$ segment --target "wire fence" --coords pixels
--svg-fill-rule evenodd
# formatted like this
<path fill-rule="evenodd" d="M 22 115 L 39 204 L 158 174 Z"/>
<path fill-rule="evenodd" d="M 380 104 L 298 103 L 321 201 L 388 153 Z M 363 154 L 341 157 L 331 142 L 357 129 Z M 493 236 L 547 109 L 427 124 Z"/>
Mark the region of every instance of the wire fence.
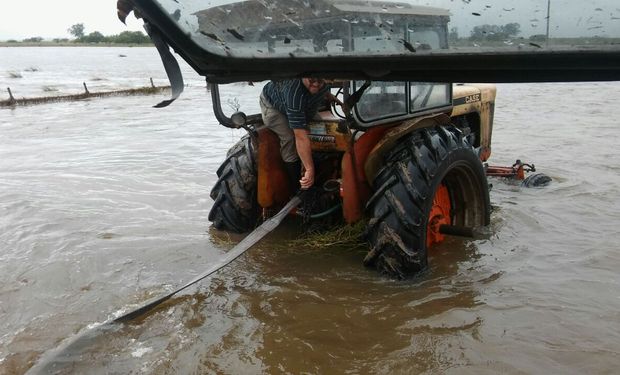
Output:
<path fill-rule="evenodd" d="M 84 88 L 84 92 L 79 94 L 49 96 L 26 98 L 16 98 L 10 88 L 6 88 L 10 99 L 4 100 L 0 100 L 0 107 L 10 107 L 34 105 L 57 102 L 74 101 L 95 98 L 99 98 L 115 96 L 149 95 L 151 95 L 170 90 L 170 86 L 155 86 L 151 77 L 149 86 L 127 89 L 116 90 L 95 92 L 91 92 L 85 83 L 83 83 Z"/>

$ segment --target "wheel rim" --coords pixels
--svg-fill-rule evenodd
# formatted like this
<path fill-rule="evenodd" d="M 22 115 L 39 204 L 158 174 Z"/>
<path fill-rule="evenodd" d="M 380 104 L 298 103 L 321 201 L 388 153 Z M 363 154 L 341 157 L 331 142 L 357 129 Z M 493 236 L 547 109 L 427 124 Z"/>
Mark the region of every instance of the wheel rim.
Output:
<path fill-rule="evenodd" d="M 444 183 L 441 183 L 435 193 L 432 206 L 430 212 L 427 230 L 426 243 L 428 248 L 445 240 L 445 236 L 439 232 L 441 225 L 450 225 L 451 221 L 450 217 L 451 205 L 450 197 L 448 189 Z"/>

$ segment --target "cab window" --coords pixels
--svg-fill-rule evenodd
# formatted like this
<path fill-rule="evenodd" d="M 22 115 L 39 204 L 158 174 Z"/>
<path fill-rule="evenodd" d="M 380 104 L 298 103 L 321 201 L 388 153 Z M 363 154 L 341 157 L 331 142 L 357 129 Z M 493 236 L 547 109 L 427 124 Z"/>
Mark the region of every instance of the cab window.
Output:
<path fill-rule="evenodd" d="M 372 83 L 370 87 L 366 90 L 359 101 L 356 106 L 356 112 L 359 119 L 363 122 L 372 122 L 381 119 L 393 118 L 407 114 L 407 107 L 406 92 L 407 86 L 406 82 L 382 82 L 378 81 Z M 359 81 L 354 85 L 359 88 L 363 85 L 364 81 Z"/>
<path fill-rule="evenodd" d="M 419 82 L 412 82 L 410 85 L 410 112 L 419 112 L 428 109 L 446 106 L 450 105 L 451 101 L 451 84 L 443 83 Z"/>

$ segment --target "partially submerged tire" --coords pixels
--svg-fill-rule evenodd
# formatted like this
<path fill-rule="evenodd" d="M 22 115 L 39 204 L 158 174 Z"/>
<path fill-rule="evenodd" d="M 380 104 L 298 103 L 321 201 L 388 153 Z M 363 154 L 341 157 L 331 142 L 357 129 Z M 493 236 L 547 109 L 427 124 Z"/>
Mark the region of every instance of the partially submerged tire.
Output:
<path fill-rule="evenodd" d="M 551 177 L 548 176 L 542 173 L 538 173 L 531 175 L 526 178 L 521 182 L 521 186 L 528 187 L 544 187 L 549 185 L 552 181 Z"/>
<path fill-rule="evenodd" d="M 216 228 L 241 233 L 252 229 L 256 226 L 259 216 L 259 209 L 257 201 L 257 163 L 256 148 L 250 136 L 246 135 L 228 151 L 226 159 L 219 168 L 217 172 L 218 179 L 209 196 L 215 201 L 208 217 Z"/>
<path fill-rule="evenodd" d="M 370 218 L 366 234 L 371 248 L 364 261 L 367 266 L 375 266 L 379 272 L 399 278 L 405 278 L 427 268 L 427 249 L 444 239 L 438 228 L 443 224 L 468 227 L 488 226 L 490 219 L 490 206 L 488 185 L 481 161 L 461 131 L 450 125 L 422 129 L 405 137 L 385 156 L 385 164 L 374 179 L 373 186 L 375 190 L 367 205 Z"/>

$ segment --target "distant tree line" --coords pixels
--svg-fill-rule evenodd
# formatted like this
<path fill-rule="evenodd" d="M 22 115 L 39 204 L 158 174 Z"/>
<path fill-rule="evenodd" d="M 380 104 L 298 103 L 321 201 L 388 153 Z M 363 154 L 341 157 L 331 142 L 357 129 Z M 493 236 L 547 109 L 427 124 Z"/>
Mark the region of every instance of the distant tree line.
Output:
<path fill-rule="evenodd" d="M 131 44 L 142 44 L 151 43 L 150 38 L 140 31 L 124 31 L 119 34 L 110 36 L 106 36 L 97 31 L 92 32 L 88 34 L 85 33 L 85 27 L 83 23 L 73 24 L 67 31 L 75 37 L 74 41 L 80 43 L 108 43 Z"/>
<path fill-rule="evenodd" d="M 105 36 L 99 32 L 96 31 L 75 39 L 74 41 L 80 43 L 102 43 L 135 44 L 142 44 L 151 43 L 151 40 L 143 33 L 139 31 L 124 31 L 117 35 Z"/>
<path fill-rule="evenodd" d="M 83 23 L 79 23 L 72 26 L 66 31 L 74 37 L 73 39 L 65 38 L 56 38 L 51 41 L 54 43 L 75 43 L 98 44 L 147 44 L 151 43 L 150 38 L 141 31 L 125 31 L 116 35 L 106 36 L 98 31 L 91 32 L 87 34 Z M 22 43 L 41 43 L 45 42 L 44 38 L 38 36 L 36 37 L 32 37 L 21 40 Z M 8 43 L 20 43 L 20 41 L 13 39 L 5 41 Z"/>
<path fill-rule="evenodd" d="M 475 41 L 502 41 L 511 39 L 516 37 L 521 32 L 520 28 L 520 24 L 516 23 L 509 23 L 504 25 L 492 25 L 486 24 L 477 26 L 472 29 L 470 36 L 470 40 Z"/>
<path fill-rule="evenodd" d="M 501 25 L 487 24 L 476 26 L 471 30 L 470 35 L 467 40 L 476 42 L 481 41 L 506 41 L 517 37 L 521 33 L 520 24 L 516 23 L 507 23 L 509 24 Z M 454 27 L 450 29 L 448 37 L 450 42 L 456 42 L 462 40 L 459 36 L 457 27 Z M 540 35 L 537 35 L 535 39 L 540 40 Z M 544 34 L 542 38 L 545 38 Z"/>
<path fill-rule="evenodd" d="M 520 36 L 521 30 L 520 24 L 516 23 L 509 23 L 504 25 L 491 25 L 487 24 L 474 27 L 470 32 L 470 36 L 460 37 L 457 27 L 452 27 L 448 33 L 449 45 L 453 47 L 463 47 L 477 44 L 492 47 L 500 46 L 503 44 L 511 45 L 513 43 L 525 43 L 535 47 L 540 47 L 547 42 L 553 45 L 616 45 L 620 44 L 620 38 L 614 37 L 591 36 L 573 37 L 549 37 L 548 41 L 546 34 L 537 34 L 531 35 L 527 38 Z"/>
<path fill-rule="evenodd" d="M 493 45 L 515 39 L 523 40 L 525 38 L 519 36 L 521 33 L 521 27 L 519 23 L 510 23 L 503 25 L 485 24 L 474 27 L 470 32 L 469 37 L 460 37 L 457 27 L 452 27 L 448 32 L 449 43 L 451 46 L 468 45 L 472 42 L 487 42 Z M 97 31 L 86 34 L 84 23 L 78 23 L 73 25 L 67 30 L 75 39 L 61 38 L 52 39 L 54 43 L 62 43 L 113 44 L 147 44 L 151 43 L 150 38 L 140 31 L 124 31 L 117 35 L 105 36 L 101 33 Z M 598 44 L 620 44 L 620 38 L 606 38 L 598 36 L 590 37 L 562 38 L 555 37 L 550 39 L 556 43 L 563 44 L 579 43 Z M 547 36 L 543 34 L 529 35 L 528 41 L 538 43 L 547 41 Z M 20 41 L 26 43 L 40 43 L 45 40 L 41 37 L 32 37 Z M 6 41 L 6 43 L 19 43 L 19 41 L 11 39 Z"/>

